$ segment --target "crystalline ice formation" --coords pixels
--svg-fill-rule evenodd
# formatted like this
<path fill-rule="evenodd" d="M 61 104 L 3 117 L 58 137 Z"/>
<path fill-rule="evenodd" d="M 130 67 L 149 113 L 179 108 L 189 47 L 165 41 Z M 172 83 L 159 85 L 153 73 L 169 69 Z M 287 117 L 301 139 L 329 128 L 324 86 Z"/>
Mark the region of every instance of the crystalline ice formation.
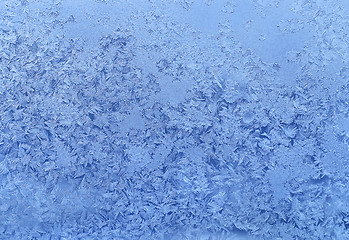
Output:
<path fill-rule="evenodd" d="M 169 1 L 73 0 L 2 0 L 0 4 L 0 239 L 195 239 L 199 240 L 292 239 L 349 239 L 348 177 L 349 173 L 349 90 L 348 1 L 326 0 L 309 1 L 297 0 L 173 0 Z"/>

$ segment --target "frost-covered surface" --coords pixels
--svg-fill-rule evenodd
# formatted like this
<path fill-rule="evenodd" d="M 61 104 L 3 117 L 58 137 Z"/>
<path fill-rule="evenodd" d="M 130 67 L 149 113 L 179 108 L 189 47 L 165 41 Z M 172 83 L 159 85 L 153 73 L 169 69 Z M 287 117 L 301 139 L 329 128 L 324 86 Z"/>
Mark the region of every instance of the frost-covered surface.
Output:
<path fill-rule="evenodd" d="M 322 240 L 349 239 L 349 0 L 1 0 L 0 8 L 0 239 L 179 239 L 243 240 L 258 239 L 317 239 Z"/>

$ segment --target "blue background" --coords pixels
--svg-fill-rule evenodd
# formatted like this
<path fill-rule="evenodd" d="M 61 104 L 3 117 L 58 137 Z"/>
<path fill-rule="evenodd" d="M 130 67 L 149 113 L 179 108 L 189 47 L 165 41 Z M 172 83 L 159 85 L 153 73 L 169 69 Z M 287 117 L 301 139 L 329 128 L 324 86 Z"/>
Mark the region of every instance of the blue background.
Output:
<path fill-rule="evenodd" d="M 146 239 L 191 240 L 316 239 L 320 240 L 349 239 L 349 81 L 349 0 L 16 0 L 2 0 L 0 4 L 0 239 Z"/>

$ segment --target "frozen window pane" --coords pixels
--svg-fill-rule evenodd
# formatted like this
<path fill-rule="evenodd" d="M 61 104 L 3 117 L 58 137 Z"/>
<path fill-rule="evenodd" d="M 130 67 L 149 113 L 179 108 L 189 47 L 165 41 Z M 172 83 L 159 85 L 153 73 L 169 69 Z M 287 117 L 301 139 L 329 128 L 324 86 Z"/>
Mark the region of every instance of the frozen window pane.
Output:
<path fill-rule="evenodd" d="M 0 239 L 179 239 L 215 240 L 292 239 L 349 239 L 348 177 L 349 173 L 349 50 L 348 42 L 349 10 L 348 0 L 132 0 L 2 0 L 0 4 Z"/>

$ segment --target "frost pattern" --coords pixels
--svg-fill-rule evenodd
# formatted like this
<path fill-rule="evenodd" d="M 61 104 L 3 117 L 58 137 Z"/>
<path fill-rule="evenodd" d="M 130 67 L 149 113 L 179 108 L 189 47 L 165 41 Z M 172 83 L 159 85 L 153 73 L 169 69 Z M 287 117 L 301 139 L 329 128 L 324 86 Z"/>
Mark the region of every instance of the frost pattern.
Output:
<path fill-rule="evenodd" d="M 349 173 L 349 37 L 349 6 L 346 0 L 284 0 L 171 0 L 167 1 L 75 0 L 3 0 L 0 6 L 0 239 L 7 239 L 222 239 L 349 239 L 348 177 Z"/>

